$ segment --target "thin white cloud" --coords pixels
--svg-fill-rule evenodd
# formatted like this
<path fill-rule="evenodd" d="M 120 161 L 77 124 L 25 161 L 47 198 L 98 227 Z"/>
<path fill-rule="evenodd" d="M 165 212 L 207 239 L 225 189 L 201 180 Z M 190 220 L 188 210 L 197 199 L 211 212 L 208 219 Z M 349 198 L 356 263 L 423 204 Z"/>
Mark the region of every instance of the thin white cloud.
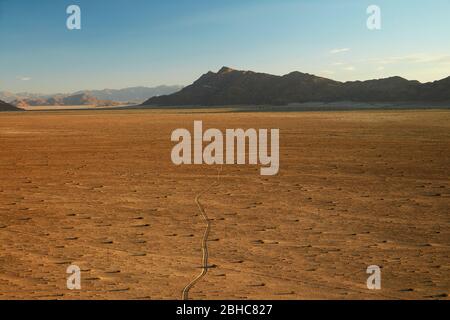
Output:
<path fill-rule="evenodd" d="M 20 76 L 16 78 L 21 81 L 29 81 L 33 79 L 30 77 L 26 77 Z"/>
<path fill-rule="evenodd" d="M 349 67 L 345 67 L 344 70 L 347 71 L 354 71 L 355 69 L 355 67 L 353 66 L 347 66 Z"/>
<path fill-rule="evenodd" d="M 406 55 L 402 56 L 398 56 L 383 58 L 379 58 L 368 60 L 370 62 L 377 64 L 385 65 L 389 64 L 408 63 L 420 64 L 421 63 L 435 63 L 450 64 L 450 55 L 442 54 L 431 54 L 417 53 L 415 54 Z"/>
<path fill-rule="evenodd" d="M 341 62 L 336 62 L 331 65 L 336 66 L 342 66 L 346 64 L 342 62 Z"/>
<path fill-rule="evenodd" d="M 350 48 L 336 48 L 338 49 L 333 49 L 329 52 L 332 54 L 336 54 L 350 51 Z"/>

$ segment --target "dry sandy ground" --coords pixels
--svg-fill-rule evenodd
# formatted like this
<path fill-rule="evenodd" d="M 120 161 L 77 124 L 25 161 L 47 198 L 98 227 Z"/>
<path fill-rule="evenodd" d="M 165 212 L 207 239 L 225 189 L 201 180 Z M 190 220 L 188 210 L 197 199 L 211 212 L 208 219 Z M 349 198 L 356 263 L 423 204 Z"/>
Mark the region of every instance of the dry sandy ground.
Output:
<path fill-rule="evenodd" d="M 210 190 L 200 200 L 213 224 L 209 240 L 209 272 L 189 293 L 190 299 L 315 299 L 319 298 L 334 299 L 448 299 L 450 288 L 450 189 L 449 176 L 450 154 L 450 111 L 384 111 L 362 112 L 182 114 L 140 110 L 136 111 L 97 111 L 6 113 L 0 116 L 0 299 L 180 299 L 183 288 L 201 271 L 201 241 L 205 225 L 194 200 L 197 194 L 214 182 L 218 168 L 205 166 L 174 166 L 170 159 L 172 130 L 183 127 L 192 128 L 193 120 L 203 120 L 205 128 L 281 128 L 281 166 L 279 176 L 261 177 L 256 166 L 224 166 L 220 185 Z M 66 268 L 73 263 L 82 268 L 82 291 L 69 291 L 66 287 Z M 382 291 L 369 291 L 366 286 L 366 267 L 374 264 L 382 267 Z"/>

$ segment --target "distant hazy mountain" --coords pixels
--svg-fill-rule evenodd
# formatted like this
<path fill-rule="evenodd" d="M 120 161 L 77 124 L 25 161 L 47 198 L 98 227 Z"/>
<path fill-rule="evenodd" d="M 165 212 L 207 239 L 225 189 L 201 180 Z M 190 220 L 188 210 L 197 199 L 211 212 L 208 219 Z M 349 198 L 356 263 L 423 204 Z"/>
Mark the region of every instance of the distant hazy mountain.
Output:
<path fill-rule="evenodd" d="M 80 91 L 74 94 L 83 93 L 88 94 L 98 99 L 105 100 L 109 100 L 123 102 L 133 102 L 140 103 L 150 98 L 155 96 L 166 95 L 174 93 L 182 89 L 182 86 L 159 86 L 151 88 L 147 87 L 133 87 L 122 89 L 114 90 L 116 89 L 92 90 L 88 90 Z"/>
<path fill-rule="evenodd" d="M 8 103 L 10 103 L 16 100 L 27 99 L 31 99 L 48 98 L 55 95 L 48 95 L 37 93 L 29 93 L 25 92 L 19 93 L 15 93 L 4 91 L 0 91 L 0 100 L 2 100 Z"/>
<path fill-rule="evenodd" d="M 2 100 L 9 103 L 26 100 L 44 100 L 52 98 L 58 99 L 62 97 L 67 97 L 82 94 L 86 94 L 100 100 L 109 100 L 119 102 L 141 103 L 150 98 L 155 96 L 172 94 L 182 89 L 182 86 L 159 86 L 154 88 L 146 87 L 134 87 L 122 89 L 85 90 L 67 94 L 49 94 L 29 93 L 25 92 L 19 93 L 13 93 L 4 91 L 0 91 L 0 100 Z"/>
<path fill-rule="evenodd" d="M 0 100 L 0 111 L 21 111 L 22 109 L 17 108 L 5 102 Z"/>
<path fill-rule="evenodd" d="M 69 96 L 59 95 L 54 96 L 49 98 L 24 99 L 17 100 L 11 103 L 17 107 L 40 106 L 78 106 L 82 105 L 101 106 L 112 106 L 120 104 L 114 101 L 106 100 L 100 100 L 90 95 L 81 93 Z"/>
<path fill-rule="evenodd" d="M 341 82 L 299 72 L 293 72 L 283 76 L 279 76 L 249 71 L 239 71 L 224 67 L 218 73 L 207 72 L 191 85 L 174 94 L 150 98 L 142 105 L 157 105 L 164 106 L 203 105 L 207 106 L 228 105 L 285 105 L 290 103 L 352 101 L 359 102 L 401 102 L 450 101 L 450 77 L 442 80 L 423 84 L 417 81 L 409 81 L 400 77 L 394 77 L 376 80 L 363 81 Z"/>

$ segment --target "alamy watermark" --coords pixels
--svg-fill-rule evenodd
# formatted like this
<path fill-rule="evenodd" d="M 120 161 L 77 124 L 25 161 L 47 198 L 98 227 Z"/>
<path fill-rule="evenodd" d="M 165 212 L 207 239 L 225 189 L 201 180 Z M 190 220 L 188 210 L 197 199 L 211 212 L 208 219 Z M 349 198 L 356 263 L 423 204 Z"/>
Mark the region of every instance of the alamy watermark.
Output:
<path fill-rule="evenodd" d="M 375 5 L 370 5 L 367 9 L 366 11 L 369 16 L 366 23 L 368 29 L 371 30 L 381 30 L 381 9 L 379 6 Z"/>
<path fill-rule="evenodd" d="M 71 5 L 67 7 L 66 12 L 69 15 L 66 21 L 66 25 L 69 30 L 81 30 L 81 10 L 80 6 L 76 5 Z M 381 30 L 381 8 L 377 5 L 371 5 L 367 7 L 366 12 L 369 16 L 366 21 L 366 25 L 369 30 Z"/>
<path fill-rule="evenodd" d="M 172 161 L 175 165 L 189 164 L 206 164 L 211 165 L 218 164 L 222 165 L 224 164 L 231 165 L 236 164 L 241 165 L 246 164 L 263 166 L 260 170 L 261 175 L 268 176 L 277 174 L 279 170 L 279 129 L 270 129 L 270 156 L 268 151 L 269 145 L 268 141 L 269 133 L 268 129 L 262 129 L 258 130 L 252 129 L 226 129 L 224 135 L 220 130 L 212 128 L 203 132 L 203 125 L 202 121 L 194 121 L 194 129 L 193 136 L 188 129 L 177 129 L 172 132 L 171 139 L 172 142 L 179 142 L 172 149 L 171 157 Z M 204 148 L 204 142 L 208 143 Z"/>
<path fill-rule="evenodd" d="M 69 274 L 66 284 L 67 285 L 67 289 L 72 290 L 81 290 L 81 268 L 76 265 L 72 265 L 67 268 L 66 273 Z"/>
<path fill-rule="evenodd" d="M 69 30 L 80 30 L 81 28 L 81 8 L 77 5 L 71 5 L 67 7 L 66 12 L 69 16 L 66 21 L 66 25 Z"/>
<path fill-rule="evenodd" d="M 370 290 L 381 290 L 381 268 L 376 265 L 372 265 L 367 268 L 366 273 L 371 275 L 367 278 L 367 288 Z"/>

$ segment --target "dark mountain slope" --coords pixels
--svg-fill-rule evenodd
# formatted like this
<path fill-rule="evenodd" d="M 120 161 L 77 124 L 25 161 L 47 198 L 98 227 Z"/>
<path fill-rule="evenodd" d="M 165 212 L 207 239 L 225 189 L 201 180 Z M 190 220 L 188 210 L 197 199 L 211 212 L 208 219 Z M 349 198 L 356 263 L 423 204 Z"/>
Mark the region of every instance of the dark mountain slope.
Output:
<path fill-rule="evenodd" d="M 0 100 L 0 112 L 3 111 L 23 111 L 22 109 L 15 107 L 7 103 Z"/>

